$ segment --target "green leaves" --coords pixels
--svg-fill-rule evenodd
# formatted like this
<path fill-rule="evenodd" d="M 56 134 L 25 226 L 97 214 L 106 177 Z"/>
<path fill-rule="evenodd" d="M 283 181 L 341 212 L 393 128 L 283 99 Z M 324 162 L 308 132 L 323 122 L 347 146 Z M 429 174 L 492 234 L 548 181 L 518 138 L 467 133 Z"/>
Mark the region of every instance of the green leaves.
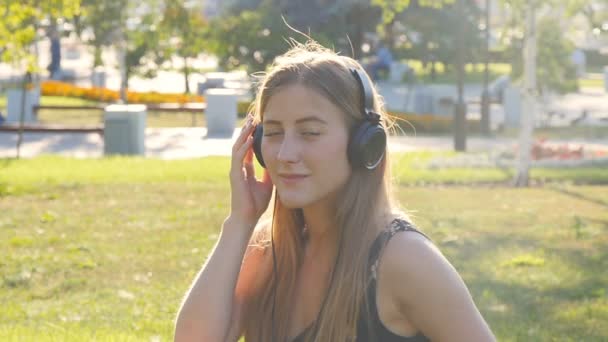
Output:
<path fill-rule="evenodd" d="M 392 21 L 396 15 L 402 12 L 410 6 L 410 4 L 415 3 L 421 7 L 426 7 L 439 9 L 440 8 L 447 4 L 452 4 L 457 0 L 418 0 L 414 2 L 410 0 L 371 0 L 371 3 L 382 8 L 383 18 L 384 22 L 388 23 Z"/>
<path fill-rule="evenodd" d="M 35 71 L 37 64 L 31 48 L 32 45 L 36 39 L 36 30 L 41 20 L 53 18 L 71 18 L 80 12 L 80 0 L 51 0 L 43 1 L 27 0 L 23 1 L 5 0 L 0 2 L 0 30 L 0 61 L 9 63 L 18 68 L 31 71 Z"/>

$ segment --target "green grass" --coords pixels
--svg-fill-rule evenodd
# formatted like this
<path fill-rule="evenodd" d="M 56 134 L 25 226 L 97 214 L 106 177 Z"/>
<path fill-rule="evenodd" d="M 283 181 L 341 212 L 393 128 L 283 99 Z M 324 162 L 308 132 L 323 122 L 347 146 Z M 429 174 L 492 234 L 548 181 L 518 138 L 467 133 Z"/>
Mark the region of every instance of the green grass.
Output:
<path fill-rule="evenodd" d="M 58 125 L 88 126 L 102 124 L 103 122 L 103 111 L 99 110 L 60 111 L 56 110 L 41 110 L 38 114 L 38 119 L 40 123 Z M 146 127 L 206 127 L 206 117 L 201 113 L 197 113 L 194 119 L 191 113 L 183 112 L 152 112 L 148 111 L 146 118 Z"/>
<path fill-rule="evenodd" d="M 0 159 L 0 195 L 16 195 L 50 187 L 70 185 L 79 186 L 85 184 L 118 184 L 167 182 L 188 183 L 210 182 L 221 178 L 228 173 L 229 157 L 214 157 L 198 159 L 169 161 L 164 160 L 126 157 L 114 157 L 84 160 L 51 156 L 42 156 L 31 159 Z M 431 159 L 438 157 L 448 158 L 459 155 L 454 152 L 411 152 L 406 154 L 398 153 L 391 155 L 393 180 L 398 184 L 405 185 L 448 184 L 454 185 L 479 184 L 508 185 L 514 177 L 514 170 L 494 168 L 449 168 L 431 169 L 426 166 Z M 532 169 L 531 178 L 538 183 L 568 182 L 578 184 L 608 184 L 608 173 L 601 166 L 569 169 Z"/>
<path fill-rule="evenodd" d="M 604 88 L 604 80 L 600 78 L 582 78 L 584 79 L 579 79 L 579 87 L 584 88 Z"/>
<path fill-rule="evenodd" d="M 417 79 L 423 83 L 453 83 L 457 82 L 457 73 L 455 69 L 447 71 L 442 63 L 436 63 L 436 73 L 435 80 L 432 81 L 430 65 L 426 70 L 423 66 L 422 62 L 417 60 L 408 60 L 407 62 L 410 67 L 414 69 Z M 464 83 L 479 83 L 483 82 L 484 76 L 484 64 L 479 63 L 465 65 L 465 74 Z M 489 78 L 490 82 L 503 75 L 507 75 L 511 73 L 511 65 L 507 63 L 489 63 Z M 604 88 L 604 81 L 600 73 L 600 77 L 586 78 L 579 79 L 579 87 L 584 88 Z"/>
<path fill-rule="evenodd" d="M 457 71 L 453 68 L 446 72 L 444 65 L 441 63 L 436 63 L 436 75 L 435 80 L 432 80 L 431 74 L 430 63 L 428 69 L 424 69 L 422 62 L 415 60 L 408 60 L 407 63 L 415 72 L 417 79 L 423 83 L 455 83 L 457 80 Z M 484 76 L 484 64 L 480 63 L 474 64 L 466 64 L 465 69 L 465 83 L 479 83 L 483 82 Z M 510 64 L 502 63 L 489 63 L 489 78 L 490 82 L 502 75 L 510 74 L 511 70 Z"/>
<path fill-rule="evenodd" d="M 41 105 L 70 105 L 74 106 L 87 105 L 93 105 L 98 103 L 96 102 L 78 98 L 61 96 L 42 96 L 40 100 Z M 7 99 L 5 94 L 0 94 L 0 108 L 5 108 L 7 103 Z"/>
<path fill-rule="evenodd" d="M 28 160 L 4 160 L 0 167 L 0 212 L 0 341 L 114 341 L 171 340 L 174 318 L 182 297 L 218 236 L 218 230 L 229 209 L 228 158 L 218 157 L 179 161 L 166 161 L 125 157 L 90 160 L 82 160 L 54 157 L 42 157 Z M 480 181 L 502 179 L 500 173 L 465 170 L 425 171 L 417 166 L 437 154 L 413 153 L 395 156 L 394 174 L 399 185 L 395 189 L 399 202 L 412 213 L 416 221 L 441 249 L 461 273 L 481 311 L 500 341 L 604 341 L 608 339 L 608 292 L 608 209 L 608 186 L 574 186 L 563 183 L 528 189 L 515 189 L 496 185 L 470 187 L 441 185 L 448 180 Z M 412 186 L 421 182 L 431 183 L 428 187 Z M 578 177 L 578 172 L 568 174 L 570 179 Z"/>
<path fill-rule="evenodd" d="M 572 139 L 576 138 L 595 139 L 608 139 L 608 126 L 570 126 L 568 127 L 551 127 L 535 128 L 533 134 L 534 138 L 559 139 Z M 502 131 L 497 133 L 497 136 L 503 137 L 518 138 L 519 136 L 519 128 L 507 128 Z"/>

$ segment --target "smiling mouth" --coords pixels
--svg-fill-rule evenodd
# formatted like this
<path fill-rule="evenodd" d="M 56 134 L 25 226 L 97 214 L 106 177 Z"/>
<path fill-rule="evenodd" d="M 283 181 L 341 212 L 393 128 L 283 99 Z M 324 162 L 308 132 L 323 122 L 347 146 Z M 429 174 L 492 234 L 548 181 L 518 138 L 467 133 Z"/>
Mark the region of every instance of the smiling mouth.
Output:
<path fill-rule="evenodd" d="M 282 181 L 289 184 L 294 183 L 295 183 L 308 177 L 308 175 L 285 174 L 284 174 L 280 174 L 279 177 Z"/>

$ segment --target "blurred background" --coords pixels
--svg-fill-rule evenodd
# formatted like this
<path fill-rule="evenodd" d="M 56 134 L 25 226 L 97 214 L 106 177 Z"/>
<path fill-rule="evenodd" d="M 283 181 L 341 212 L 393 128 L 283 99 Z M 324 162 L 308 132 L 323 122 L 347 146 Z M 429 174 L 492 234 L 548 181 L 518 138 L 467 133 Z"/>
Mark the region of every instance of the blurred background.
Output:
<path fill-rule="evenodd" d="M 255 95 L 256 82 L 277 56 L 290 49 L 289 39 L 305 43 L 304 33 L 327 47 L 360 61 L 373 79 L 395 124 L 389 139 L 396 195 L 462 274 L 478 306 L 501 341 L 608 341 L 608 97 L 608 0 L 94 0 L 6 1 L 0 5 L 0 172 L 0 322 L 0 339 L 9 341 L 84 340 L 171 340 L 174 318 L 182 296 L 214 244 L 229 206 L 227 174 L 232 143 Z"/>

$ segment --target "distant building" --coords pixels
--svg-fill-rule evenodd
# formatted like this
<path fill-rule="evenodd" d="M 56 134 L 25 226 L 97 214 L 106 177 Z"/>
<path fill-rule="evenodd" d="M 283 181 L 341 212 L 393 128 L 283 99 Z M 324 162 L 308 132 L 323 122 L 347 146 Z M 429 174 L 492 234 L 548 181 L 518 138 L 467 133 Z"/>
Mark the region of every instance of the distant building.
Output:
<path fill-rule="evenodd" d="M 216 16 L 220 13 L 220 6 L 221 0 L 205 0 L 204 3 L 203 8 L 203 12 L 206 18 L 212 18 Z"/>

